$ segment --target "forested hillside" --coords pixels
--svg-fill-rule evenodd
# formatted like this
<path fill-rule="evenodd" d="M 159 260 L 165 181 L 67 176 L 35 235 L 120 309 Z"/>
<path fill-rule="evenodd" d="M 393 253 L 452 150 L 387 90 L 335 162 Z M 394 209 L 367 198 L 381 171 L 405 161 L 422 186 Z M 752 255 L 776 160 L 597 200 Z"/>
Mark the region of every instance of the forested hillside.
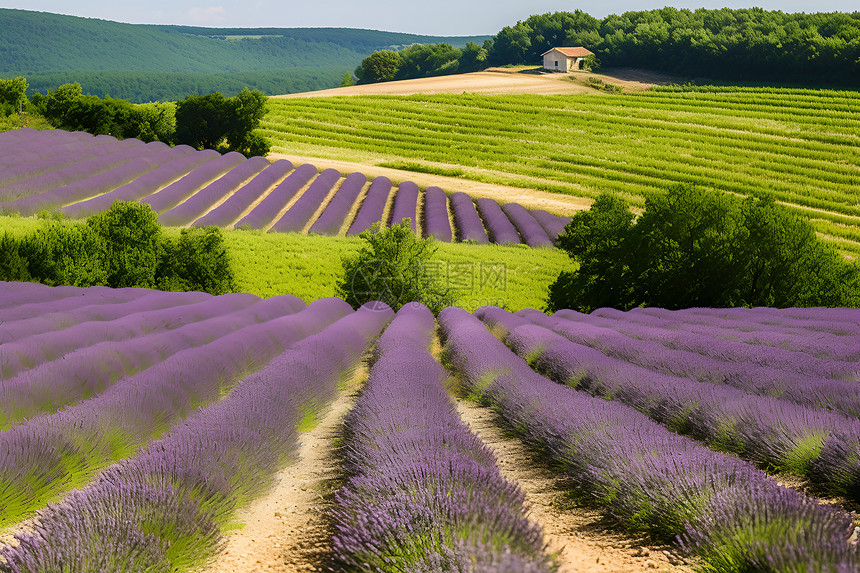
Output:
<path fill-rule="evenodd" d="M 555 46 L 585 46 L 596 54 L 604 66 L 636 67 L 675 73 L 694 78 L 758 81 L 796 82 L 810 84 L 860 85 L 860 13 L 787 13 L 756 8 L 748 9 L 690 10 L 668 7 L 656 10 L 628 12 L 599 19 L 581 11 L 536 15 L 501 30 L 495 37 L 487 61 L 494 64 L 538 64 L 541 54 Z"/>
<path fill-rule="evenodd" d="M 246 86 L 271 94 L 334 87 L 369 54 L 378 49 L 403 47 L 416 43 L 448 42 L 458 46 L 470 41 L 483 41 L 486 37 L 445 38 L 366 30 L 326 28 L 314 29 L 278 28 L 254 29 L 226 29 L 128 24 L 30 11 L 0 9 L 0 77 L 27 76 L 31 92 L 44 92 L 63 83 L 79 81 L 87 93 L 140 101 L 179 99 L 189 94 L 217 91 L 230 95 Z"/>

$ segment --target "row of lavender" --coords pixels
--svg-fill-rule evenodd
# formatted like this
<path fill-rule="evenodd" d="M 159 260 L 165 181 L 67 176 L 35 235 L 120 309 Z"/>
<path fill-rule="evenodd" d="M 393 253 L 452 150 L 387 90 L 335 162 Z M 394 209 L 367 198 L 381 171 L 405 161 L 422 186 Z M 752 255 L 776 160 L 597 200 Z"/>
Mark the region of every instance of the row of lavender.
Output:
<path fill-rule="evenodd" d="M 792 473 L 809 481 L 811 488 L 821 493 L 842 496 L 858 501 L 860 496 L 860 421 L 855 416 L 829 411 L 823 404 L 856 402 L 858 381 L 837 382 L 821 379 L 817 384 L 810 382 L 804 391 L 770 394 L 755 386 L 762 376 L 755 365 L 720 361 L 689 352 L 655 348 L 646 340 L 627 339 L 607 345 L 608 335 L 598 339 L 585 325 L 533 311 L 521 311 L 517 316 L 495 308 L 484 308 L 477 313 L 489 324 L 502 326 L 507 333 L 506 342 L 522 356 L 530 358 L 539 369 L 555 380 L 591 394 L 629 405 L 669 428 L 777 471 Z M 656 363 L 685 367 L 687 374 L 671 373 L 643 366 Z M 784 377 L 788 385 L 797 375 L 785 370 Z M 707 373 L 707 382 L 692 376 L 693 372 Z M 854 390 L 845 395 L 845 385 L 853 385 Z M 778 378 L 779 372 L 772 368 L 767 373 Z M 618 358 L 622 349 L 627 359 Z M 641 347 L 637 355 L 630 350 Z"/>
<path fill-rule="evenodd" d="M 594 397 L 534 373 L 525 360 L 515 355 L 476 318 L 460 309 L 448 308 L 438 317 L 446 338 L 446 353 L 469 391 L 494 407 L 507 424 L 527 442 L 546 453 L 576 484 L 576 490 L 603 505 L 612 517 L 631 528 L 647 531 L 666 542 L 675 542 L 700 557 L 711 571 L 855 571 L 860 564 L 857 546 L 852 540 L 852 517 L 837 507 L 823 505 L 799 492 L 781 486 L 749 462 L 714 451 L 655 422 L 643 413 L 610 398 L 616 396 L 611 392 Z M 533 337 L 535 325 L 520 325 L 497 310 L 482 312 L 486 319 L 513 327 L 511 342 L 527 357 L 539 360 L 554 349 L 552 337 Z M 598 385 L 614 373 L 611 367 L 593 375 L 575 362 L 565 373 Z"/>
<path fill-rule="evenodd" d="M 217 551 L 222 540 L 221 532 L 238 506 L 269 488 L 275 474 L 296 450 L 300 422 L 309 415 L 316 416 L 337 396 L 339 382 L 392 317 L 391 309 L 363 309 L 353 313 L 344 302 L 328 300 L 322 314 L 309 319 L 323 331 L 301 340 L 256 372 L 244 377 L 225 398 L 193 412 L 183 424 L 172 424 L 166 434 L 136 454 L 109 468 L 85 489 L 73 491 L 64 501 L 43 511 L 32 531 L 17 534 L 18 547 L 6 546 L 0 553 L 5 560 L 1 570 L 18 573 L 42 571 L 177 571 L 196 566 Z"/>
<path fill-rule="evenodd" d="M 82 340 L 71 344 L 61 329 L 56 335 L 38 334 L 22 338 L 15 344 L 41 344 L 40 352 L 58 353 L 58 358 L 1 381 L 5 430 L 0 435 L 0 526 L 13 523 L 56 497 L 84 483 L 104 467 L 130 455 L 202 406 L 217 400 L 241 378 L 262 366 L 285 348 L 351 312 L 347 304 L 337 299 L 324 299 L 307 306 L 291 295 L 262 300 L 249 295 L 225 295 L 197 303 L 182 293 L 149 294 L 140 298 L 148 303 L 152 296 L 177 297 L 176 304 L 168 305 L 176 314 L 175 321 L 159 324 L 152 321 L 153 313 L 135 313 L 109 322 L 108 328 L 99 328 L 98 321 L 86 321 L 87 297 L 68 296 L 68 312 L 83 321 L 64 330 L 75 330 Z M 111 333 L 110 323 L 121 323 L 132 327 L 125 340 L 109 341 L 98 339 L 99 333 Z M 13 303 L 17 293 L 4 291 L 0 315 L 31 305 Z M 105 303 L 109 314 L 135 310 L 122 302 Z M 33 322 L 26 320 L 8 322 L 8 328 L 16 329 L 16 322 Z M 149 325 L 161 330 L 147 335 Z M 83 334 L 92 328 L 92 339 Z"/>
<path fill-rule="evenodd" d="M 425 235 L 449 242 L 453 240 L 550 246 L 569 220 L 541 210 L 529 211 L 515 203 L 500 206 L 491 199 L 474 200 L 462 192 L 449 197 L 439 187 L 431 187 L 422 193 L 414 182 L 404 182 L 394 191 L 389 179 L 378 177 L 362 196 L 368 178 L 356 172 L 343 179 L 338 171 L 329 169 L 320 173 L 310 164 L 295 167 L 287 160 L 246 159 L 235 152 L 223 156 L 211 151 L 197 152 L 186 146 L 168 147 L 160 143 L 144 144 L 136 140 L 118 141 L 111 137 L 59 131 L 43 132 L 25 129 L 0 134 L 0 151 L 4 176 L 0 183 L 0 211 L 31 215 L 42 210 L 61 210 L 69 216 L 81 218 L 106 210 L 116 200 L 147 202 L 158 214 L 162 224 L 173 226 L 230 226 L 273 231 L 336 234 L 347 224 L 353 208 L 359 211 L 346 230 L 348 235 L 357 234 L 382 221 L 390 201 L 392 205 L 387 221 L 392 224 L 410 218 L 415 229 L 421 203 L 423 207 L 422 229 Z"/>
<path fill-rule="evenodd" d="M 501 477 L 492 453 L 462 422 L 444 388 L 447 372 L 428 350 L 435 333 L 435 318 L 425 306 L 403 306 L 376 346 L 377 359 L 355 408 L 348 415 L 345 426 L 344 468 L 348 478 L 345 486 L 336 494 L 334 556 L 340 568 L 358 571 L 485 571 L 518 573 L 550 571 L 540 527 L 530 523 L 524 514 L 524 496 L 517 486 Z"/>

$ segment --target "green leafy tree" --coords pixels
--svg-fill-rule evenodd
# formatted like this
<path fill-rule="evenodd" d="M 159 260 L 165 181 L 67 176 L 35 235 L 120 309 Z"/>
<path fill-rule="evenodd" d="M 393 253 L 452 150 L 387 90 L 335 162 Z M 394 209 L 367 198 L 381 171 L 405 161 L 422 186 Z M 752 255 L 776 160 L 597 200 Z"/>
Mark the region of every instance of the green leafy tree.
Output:
<path fill-rule="evenodd" d="M 178 240 L 166 239 L 162 247 L 157 280 L 159 288 L 172 291 L 202 291 L 218 295 L 236 291 L 235 277 L 230 259 L 225 246 L 222 231 L 216 227 L 208 227 L 203 229 L 197 228 L 182 229 Z"/>
<path fill-rule="evenodd" d="M 8 106 L 13 112 L 21 110 L 23 106 L 27 101 L 26 93 L 28 88 L 28 84 L 26 78 L 22 77 L 17 77 L 9 80 L 0 79 L 0 105 Z"/>
<path fill-rule="evenodd" d="M 350 72 L 346 72 L 343 79 L 340 84 L 340 87 L 349 87 L 355 85 L 355 82 L 351 73 Z"/>
<path fill-rule="evenodd" d="M 355 74 L 360 83 L 375 83 L 393 80 L 402 64 L 402 60 L 401 56 L 398 52 L 390 50 L 380 50 L 374 52 L 369 56 L 363 60 L 359 67 L 355 70 Z"/>
<path fill-rule="evenodd" d="M 772 197 L 764 195 L 743 199 L 682 185 L 648 198 L 642 215 L 635 223 L 624 202 L 606 195 L 599 197 L 590 210 L 575 215 L 559 239 L 559 244 L 579 265 L 578 269 L 561 273 L 549 290 L 547 304 L 549 310 L 568 308 L 589 312 L 603 305 L 625 310 L 637 306 L 654 306 L 666 308 L 754 306 L 860 306 L 860 267 L 847 261 L 834 250 L 818 240 L 810 223 L 775 203 Z"/>
<path fill-rule="evenodd" d="M 455 297 L 442 278 L 426 271 L 431 268 L 430 262 L 437 249 L 432 238 L 421 238 L 411 230 L 411 220 L 407 219 L 400 223 L 381 230 L 377 225 L 359 235 L 366 243 L 356 255 L 343 259 L 343 273 L 336 287 L 338 294 L 355 308 L 371 301 L 382 301 L 396 310 L 410 302 L 421 302 L 436 313 L 455 302 Z"/>
<path fill-rule="evenodd" d="M 633 215 L 624 201 L 614 195 L 601 194 L 589 210 L 580 212 L 575 215 L 559 238 L 558 245 L 580 264 L 576 272 L 565 271 L 549 288 L 548 308 L 553 311 L 565 308 L 573 308 L 587 312 L 605 306 L 627 308 L 632 304 L 633 294 L 630 287 L 630 270 L 625 250 L 630 247 L 628 240 L 633 224 Z"/>
<path fill-rule="evenodd" d="M 176 127 L 175 140 L 177 144 L 185 144 L 199 150 L 206 149 L 218 149 L 226 137 L 229 126 L 227 120 L 229 109 L 226 99 L 219 91 L 204 95 L 190 95 L 181 101 L 177 102 L 175 115 Z"/>
<path fill-rule="evenodd" d="M 162 240 L 161 227 L 158 221 L 156 212 L 146 203 L 123 201 L 115 201 L 109 210 L 92 216 L 87 219 L 87 226 L 101 238 L 105 248 L 106 284 L 114 288 L 133 287 L 151 288 L 155 285 L 160 245 Z"/>
<path fill-rule="evenodd" d="M 463 50 L 459 60 L 459 72 L 467 72 L 478 71 L 484 67 L 488 56 L 488 50 L 472 42 L 468 42 Z"/>
<path fill-rule="evenodd" d="M 20 253 L 20 241 L 13 237 L 6 231 L 0 239 L 0 280 L 5 281 L 20 281 L 25 282 L 31 279 L 26 258 Z"/>
<path fill-rule="evenodd" d="M 221 151 L 237 151 L 247 156 L 266 155 L 270 148 L 265 138 L 253 132 L 258 127 L 267 110 L 267 98 L 262 92 L 245 88 L 236 97 L 226 98 L 219 92 L 203 95 L 191 95 L 176 104 L 175 119 L 176 128 L 175 137 L 176 143 L 188 145 L 197 149 L 213 149 Z"/>
<path fill-rule="evenodd" d="M 19 244 L 19 255 L 27 261 L 27 271 L 32 279 L 50 286 L 64 285 L 85 287 L 108 284 L 104 256 L 105 248 L 102 238 L 86 225 L 72 222 L 53 219 L 42 219 L 38 231 L 22 239 Z"/>
<path fill-rule="evenodd" d="M 636 303 L 667 308 L 685 308 L 693 306 L 725 307 L 742 305 L 743 301 L 738 291 L 740 274 L 747 261 L 738 255 L 740 247 L 748 241 L 749 233 L 745 226 L 740 201 L 729 195 L 704 190 L 687 185 L 679 185 L 662 194 L 656 194 L 646 199 L 645 211 L 635 226 L 631 246 L 627 249 L 631 257 L 630 264 L 635 278 L 634 286 Z"/>

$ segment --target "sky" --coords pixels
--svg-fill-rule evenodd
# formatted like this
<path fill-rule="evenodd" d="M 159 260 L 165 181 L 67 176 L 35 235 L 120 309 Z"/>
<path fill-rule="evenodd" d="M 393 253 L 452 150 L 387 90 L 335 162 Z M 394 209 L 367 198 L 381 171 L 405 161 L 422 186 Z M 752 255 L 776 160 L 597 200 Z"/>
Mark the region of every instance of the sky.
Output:
<path fill-rule="evenodd" d="M 765 9 L 792 12 L 810 11 L 829 12 L 835 11 L 852 12 L 858 9 L 857 0 L 822 0 L 813 4 L 800 0 L 714 1 L 605 0 L 593 3 L 577 3 L 555 0 L 423 0 L 419 2 L 403 0 L 367 0 L 360 2 L 344 0 L 171 0 L 124 1 L 120 0 L 33 0 L 6 2 L 0 1 L 0 8 L 15 8 L 142 24 L 173 24 L 218 27 L 340 27 L 363 28 L 431 35 L 493 35 L 503 27 L 524 19 L 533 14 L 580 9 L 598 18 L 631 10 L 646 10 L 670 5 L 680 8 L 739 8 L 757 6 Z"/>

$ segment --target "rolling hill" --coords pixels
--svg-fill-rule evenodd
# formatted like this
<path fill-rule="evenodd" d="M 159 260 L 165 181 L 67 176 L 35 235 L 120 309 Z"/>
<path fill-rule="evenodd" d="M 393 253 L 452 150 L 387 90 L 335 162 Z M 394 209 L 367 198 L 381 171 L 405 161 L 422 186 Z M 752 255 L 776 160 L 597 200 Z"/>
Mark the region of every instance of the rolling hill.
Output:
<path fill-rule="evenodd" d="M 87 93 L 117 97 L 137 102 L 179 99 L 190 93 L 206 93 L 217 90 L 229 94 L 246 86 L 274 94 L 334 87 L 368 55 L 375 50 L 421 43 L 449 42 L 454 45 L 464 45 L 469 41 L 481 42 L 488 37 L 435 37 L 370 30 L 331 28 L 292 28 L 236 29 L 157 25 L 138 25 L 23 10 L 0 9 L 0 77 L 26 76 L 32 91 L 43 92 L 65 82 L 79 81 Z"/>

